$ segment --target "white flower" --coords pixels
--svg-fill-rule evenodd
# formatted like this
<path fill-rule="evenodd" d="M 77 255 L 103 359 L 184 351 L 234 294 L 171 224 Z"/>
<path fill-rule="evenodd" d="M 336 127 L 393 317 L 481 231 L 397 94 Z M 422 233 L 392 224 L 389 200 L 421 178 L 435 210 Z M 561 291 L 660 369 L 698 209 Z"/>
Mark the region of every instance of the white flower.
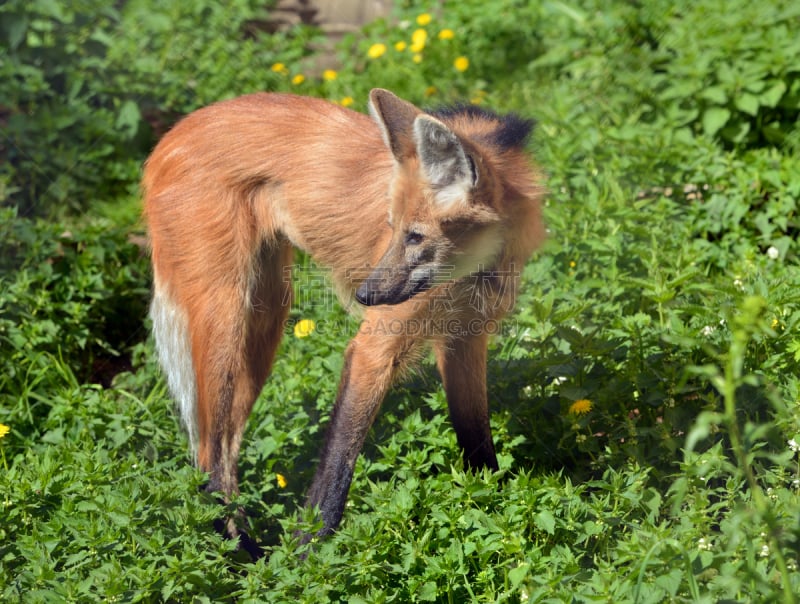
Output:
<path fill-rule="evenodd" d="M 793 438 L 788 441 L 788 445 L 791 451 L 796 452 L 794 453 L 800 452 L 800 444 Z"/>
<path fill-rule="evenodd" d="M 744 285 L 742 280 L 738 277 L 734 279 L 733 283 L 734 287 L 740 290 L 744 290 Z"/>
<path fill-rule="evenodd" d="M 779 258 L 780 253 L 778 249 L 774 246 L 770 246 L 767 250 L 766 254 L 771 260 L 775 260 Z"/>
<path fill-rule="evenodd" d="M 701 331 L 702 335 L 705 337 L 709 337 L 714 333 L 715 329 L 715 327 L 708 325 L 706 325 Z"/>
<path fill-rule="evenodd" d="M 701 550 L 711 550 L 712 546 L 710 541 L 705 539 L 706 538 L 700 538 L 698 541 L 698 549 Z"/>
<path fill-rule="evenodd" d="M 762 546 L 760 554 L 761 557 L 768 557 L 770 553 L 770 551 L 769 546 L 765 544 L 765 545 Z"/>

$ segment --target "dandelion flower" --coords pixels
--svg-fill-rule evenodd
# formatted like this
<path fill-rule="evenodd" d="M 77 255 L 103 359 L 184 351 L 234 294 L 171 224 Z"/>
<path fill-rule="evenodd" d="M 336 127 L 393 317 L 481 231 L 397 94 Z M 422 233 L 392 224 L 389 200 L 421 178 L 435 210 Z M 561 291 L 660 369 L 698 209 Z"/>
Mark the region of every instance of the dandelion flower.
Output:
<path fill-rule="evenodd" d="M 417 53 L 412 57 L 412 61 L 416 64 L 420 64 L 422 62 L 423 58 L 423 56 L 421 54 Z"/>
<path fill-rule="evenodd" d="M 376 59 L 384 55 L 387 49 L 386 45 L 382 43 L 375 43 L 368 49 L 367 54 L 370 59 Z"/>
<path fill-rule="evenodd" d="M 297 74 L 291 80 L 293 85 L 298 85 L 302 84 L 305 80 L 305 76 L 302 74 Z"/>
<path fill-rule="evenodd" d="M 454 68 L 460 72 L 464 72 L 468 69 L 469 65 L 469 61 L 467 57 L 461 56 L 456 58 L 454 62 Z"/>
<path fill-rule="evenodd" d="M 416 19 L 417 24 L 421 26 L 425 26 L 429 24 L 431 22 L 432 18 L 430 14 L 426 13 L 421 13 L 423 14 L 418 15 Z"/>
<path fill-rule="evenodd" d="M 280 488 L 284 488 L 288 485 L 287 480 L 282 474 L 278 473 L 276 473 L 276 479 L 277 483 Z"/>
<path fill-rule="evenodd" d="M 591 411 L 593 405 L 591 401 L 587 399 L 579 399 L 571 404 L 567 412 L 572 415 L 583 415 Z"/>
<path fill-rule="evenodd" d="M 285 64 L 281 62 L 277 62 L 271 66 L 271 71 L 281 74 L 285 75 L 289 72 Z"/>
<path fill-rule="evenodd" d="M 438 34 L 438 38 L 441 40 L 449 40 L 453 39 L 455 35 L 453 30 L 451 29 L 442 29 Z"/>
<path fill-rule="evenodd" d="M 399 41 L 394 44 L 395 51 L 401 52 L 404 51 L 407 47 L 407 43 L 404 41 Z"/>
<path fill-rule="evenodd" d="M 425 47 L 427 40 L 428 35 L 426 30 L 422 29 L 418 29 L 413 32 L 412 37 L 412 43 L 410 49 L 412 52 L 417 53 L 421 52 Z"/>
<path fill-rule="evenodd" d="M 341 106 L 346 107 L 353 105 L 354 101 L 353 97 L 347 96 L 341 99 L 339 103 Z"/>
<path fill-rule="evenodd" d="M 0 424 L 0 438 L 4 437 L 8 434 L 10 430 L 9 426 L 8 426 L 4 424 Z"/>
<path fill-rule="evenodd" d="M 303 338 L 311 335 L 314 331 L 316 326 L 313 320 L 309 319 L 302 319 L 295 324 L 294 329 L 294 333 L 295 337 L 299 338 Z"/>
<path fill-rule="evenodd" d="M 337 79 L 337 75 L 338 75 L 336 71 L 331 69 L 328 69 L 323 72 L 322 76 L 324 80 L 328 81 L 332 81 Z"/>

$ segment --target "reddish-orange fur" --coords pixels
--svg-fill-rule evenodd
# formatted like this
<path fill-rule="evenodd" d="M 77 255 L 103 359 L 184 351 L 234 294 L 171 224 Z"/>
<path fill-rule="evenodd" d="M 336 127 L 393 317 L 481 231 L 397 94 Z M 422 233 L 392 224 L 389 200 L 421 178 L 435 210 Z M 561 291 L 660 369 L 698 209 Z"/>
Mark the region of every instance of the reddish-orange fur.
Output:
<path fill-rule="evenodd" d="M 486 332 L 480 327 L 511 309 L 521 267 L 544 236 L 539 207 L 541 185 L 522 148 L 501 148 L 490 137 L 498 123 L 468 115 L 452 117 L 441 130 L 457 137 L 476 180 L 464 201 L 449 202 L 453 190 L 443 193 L 425 179 L 439 163 L 421 159 L 423 145 L 413 132 L 420 110 L 384 91 L 372 91 L 373 119 L 321 100 L 278 94 L 255 94 L 215 104 L 189 115 L 164 137 L 146 163 L 143 185 L 146 217 L 151 239 L 155 286 L 154 313 L 157 339 L 168 375 L 180 373 L 170 351 L 189 349 L 196 393 L 197 461 L 211 476 L 211 487 L 229 494 L 237 491 L 236 462 L 244 424 L 269 372 L 284 327 L 291 287 L 286 276 L 292 261 L 292 247 L 299 247 L 328 269 L 344 305 L 356 310 L 355 293 L 375 266 L 385 271 L 375 277 L 374 288 L 408 286 L 409 270 L 400 269 L 411 253 L 407 229 L 422 230 L 425 255 L 472 266 L 472 271 L 493 271 L 490 286 L 476 297 L 474 278 L 440 279 L 429 289 L 400 296 L 363 309 L 363 326 L 349 346 L 329 438 L 308 502 L 321 508 L 328 532 L 338 523 L 353 464 L 384 395 L 394 379 L 417 359 L 428 342 L 434 347 L 462 447 L 483 447 L 483 452 L 464 451 L 468 464 L 493 466 L 485 384 Z M 175 377 L 172 393 L 192 403 L 192 389 Z M 441 122 L 428 123 L 435 136 Z M 412 328 L 427 319 L 425 329 Z M 433 155 L 447 151 L 434 146 Z"/>

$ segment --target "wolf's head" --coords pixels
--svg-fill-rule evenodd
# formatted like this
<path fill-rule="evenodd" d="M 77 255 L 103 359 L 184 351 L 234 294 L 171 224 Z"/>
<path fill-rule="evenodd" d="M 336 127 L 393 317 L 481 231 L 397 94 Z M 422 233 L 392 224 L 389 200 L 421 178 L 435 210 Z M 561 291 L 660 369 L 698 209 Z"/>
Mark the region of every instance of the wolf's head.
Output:
<path fill-rule="evenodd" d="M 375 89 L 370 92 L 370 110 L 395 161 L 395 170 L 390 192 L 388 221 L 393 233 L 390 245 L 378 263 L 356 291 L 356 300 L 365 305 L 398 304 L 425 290 L 469 274 L 491 269 L 504 247 L 507 231 L 505 222 L 511 215 L 504 206 L 509 193 L 507 180 L 503 176 L 509 153 L 519 155 L 533 123 L 513 116 L 502 117 L 471 107 L 458 107 L 428 114 L 385 90 Z"/>

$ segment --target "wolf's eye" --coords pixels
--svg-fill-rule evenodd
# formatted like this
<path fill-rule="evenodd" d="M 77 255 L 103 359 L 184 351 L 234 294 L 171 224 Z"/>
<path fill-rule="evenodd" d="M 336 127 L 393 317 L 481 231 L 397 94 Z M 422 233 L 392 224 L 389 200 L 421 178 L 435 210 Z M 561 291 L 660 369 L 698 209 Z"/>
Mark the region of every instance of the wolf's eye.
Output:
<path fill-rule="evenodd" d="M 406 234 L 405 241 L 406 245 L 418 245 L 423 241 L 424 237 L 423 235 L 417 232 L 410 232 Z"/>

